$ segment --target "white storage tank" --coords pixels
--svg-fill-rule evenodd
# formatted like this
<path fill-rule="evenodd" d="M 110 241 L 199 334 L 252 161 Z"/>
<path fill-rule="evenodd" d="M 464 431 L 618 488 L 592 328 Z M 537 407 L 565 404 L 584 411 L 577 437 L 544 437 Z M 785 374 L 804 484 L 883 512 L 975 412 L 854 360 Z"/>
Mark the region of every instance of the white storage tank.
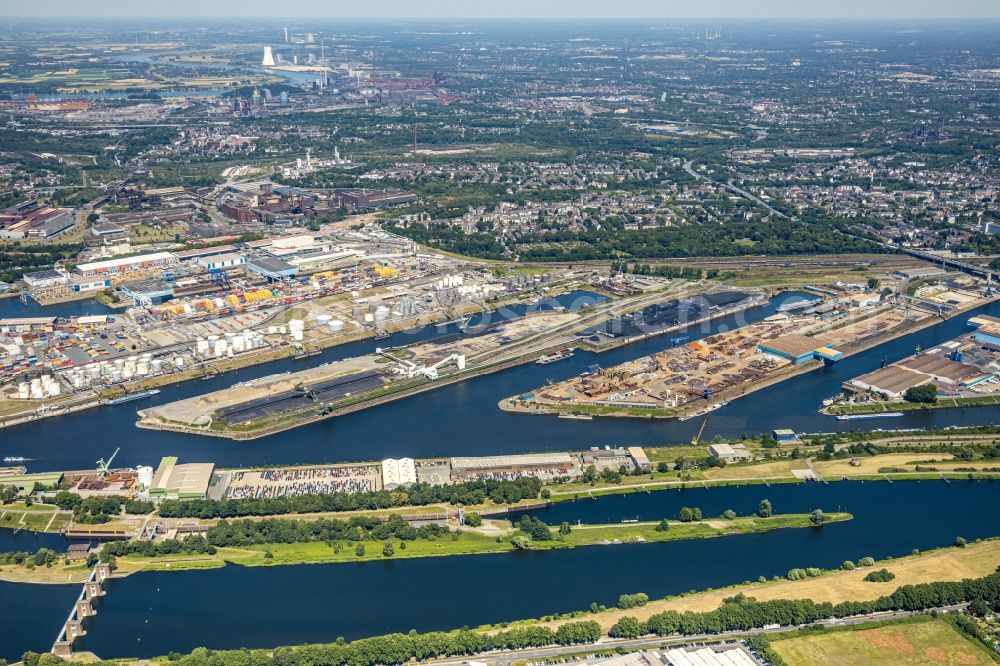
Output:
<path fill-rule="evenodd" d="M 316 317 L 318 325 L 324 326 L 328 325 L 331 320 L 332 320 L 332 316 L 328 314 L 321 314 Z"/>
<path fill-rule="evenodd" d="M 179 369 L 184 367 L 185 364 L 184 357 L 180 356 L 177 356 L 174 361 L 174 365 Z"/>
<path fill-rule="evenodd" d="M 372 323 L 374 320 L 374 315 L 370 313 L 365 313 L 364 316 L 364 321 L 367 323 Z"/>
<path fill-rule="evenodd" d="M 344 330 L 344 321 L 338 319 L 334 319 L 329 322 L 329 327 L 332 332 L 340 332 Z"/>
<path fill-rule="evenodd" d="M 374 318 L 376 322 L 381 322 L 385 321 L 388 317 L 390 313 L 390 309 L 384 306 L 380 306 L 375 309 Z"/>
<path fill-rule="evenodd" d="M 136 471 L 137 473 L 137 479 L 140 490 L 144 491 L 151 487 L 153 479 L 154 471 L 151 466 L 139 466 Z"/>

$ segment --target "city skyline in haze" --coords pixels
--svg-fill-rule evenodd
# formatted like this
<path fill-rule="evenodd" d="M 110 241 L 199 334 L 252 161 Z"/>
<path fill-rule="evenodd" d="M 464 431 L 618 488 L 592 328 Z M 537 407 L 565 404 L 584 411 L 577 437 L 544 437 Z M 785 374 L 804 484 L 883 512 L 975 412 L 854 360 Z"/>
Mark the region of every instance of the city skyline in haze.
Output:
<path fill-rule="evenodd" d="M 376 0 L 359 4 L 318 0 L 289 0 L 283 3 L 261 0 L 174 0 L 170 3 L 138 3 L 131 0 L 93 0 L 83 3 L 73 0 L 38 0 L 32 3 L 13 3 L 0 11 L 0 17 L 63 17 L 74 18 L 97 17 L 314 17 L 347 18 L 689 18 L 747 19 L 752 18 L 819 19 L 927 19 L 931 18 L 1000 19 L 1000 3 L 987 0 L 953 0 L 944 7 L 938 0 L 841 0 L 835 3 L 801 0 L 704 0 L 698 3 L 672 0 L 559 0 L 507 0 L 502 3 L 486 2 L 472 3 L 462 0 L 425 0 L 418 4 L 404 0 Z"/>

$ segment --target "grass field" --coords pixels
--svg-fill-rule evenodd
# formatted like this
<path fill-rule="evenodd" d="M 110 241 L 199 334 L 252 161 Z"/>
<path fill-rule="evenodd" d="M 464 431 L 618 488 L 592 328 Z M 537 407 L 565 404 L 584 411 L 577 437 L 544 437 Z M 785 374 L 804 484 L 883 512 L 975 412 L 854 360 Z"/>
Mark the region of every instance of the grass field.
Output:
<path fill-rule="evenodd" d="M 704 478 L 711 480 L 734 479 L 744 479 L 748 478 L 757 479 L 793 476 L 792 470 L 804 470 L 809 468 L 805 460 L 796 460 L 784 459 L 767 462 L 742 465 L 728 465 L 722 468 L 712 468 L 704 472 Z"/>
<path fill-rule="evenodd" d="M 937 453 L 901 453 L 859 458 L 860 465 L 852 467 L 850 459 L 844 459 L 825 461 L 816 460 L 813 467 L 822 475 L 834 477 L 847 476 L 854 474 L 876 474 L 880 468 L 889 467 L 897 467 L 915 471 L 915 467 L 918 463 L 923 467 L 933 467 L 940 471 L 952 471 L 955 467 L 966 468 L 987 468 L 1000 467 L 1000 463 L 993 461 L 968 461 L 954 460 L 952 455 Z M 928 462 L 934 460 L 942 462 Z"/>
<path fill-rule="evenodd" d="M 119 568 L 123 573 L 144 570 L 177 570 L 220 567 L 228 563 L 251 566 L 287 564 L 356 562 L 360 561 L 509 552 L 515 550 L 510 539 L 468 531 L 460 532 L 457 538 L 448 536 L 437 539 L 408 541 L 403 549 L 398 539 L 390 540 L 394 551 L 390 556 L 383 555 L 384 542 L 364 542 L 364 555 L 356 555 L 357 542 L 346 541 L 338 545 L 316 542 L 289 544 L 265 544 L 236 548 L 219 548 L 215 555 L 198 554 L 151 558 L 129 556 L 118 558 Z M 586 546 L 706 538 L 761 532 L 786 528 L 802 528 L 811 526 L 808 514 L 787 514 L 765 519 L 751 517 L 690 523 L 671 522 L 668 531 L 656 531 L 657 523 L 589 526 L 574 527 L 569 535 L 559 535 L 553 530 L 554 540 L 532 542 L 532 550 L 545 550 Z M 850 520 L 850 514 L 827 514 L 828 521 Z M 266 551 L 271 553 L 270 560 L 265 557 Z"/>
<path fill-rule="evenodd" d="M 881 627 L 849 631 L 828 632 L 810 636 L 803 636 L 772 642 L 772 649 L 792 666 L 880 666 L 887 663 L 896 666 L 918 666 L 940 664 L 963 666 L 984 666 L 995 663 L 980 647 L 962 635 L 944 620 L 927 618 L 912 622 L 896 623 Z"/>
<path fill-rule="evenodd" d="M 652 615 L 669 610 L 703 612 L 719 608 L 723 599 L 739 591 L 760 601 L 780 599 L 811 599 L 817 602 L 867 601 L 891 593 L 903 585 L 943 581 L 957 581 L 967 578 L 977 578 L 993 573 L 1000 564 L 1000 539 L 969 544 L 965 549 L 950 547 L 927 553 L 878 563 L 873 567 L 860 568 L 853 571 L 833 571 L 818 577 L 796 581 L 782 580 L 764 583 L 749 584 L 652 601 L 644 607 L 625 611 L 611 610 L 594 615 L 590 618 L 599 622 L 605 631 L 623 615 L 632 615 L 644 620 Z M 885 567 L 896 574 L 896 579 L 887 583 L 873 583 L 863 581 L 864 576 L 874 569 Z M 810 562 L 802 562 L 801 566 L 808 566 Z"/>
<path fill-rule="evenodd" d="M 11 529 L 22 529 L 30 531 L 56 531 L 68 525 L 72 514 L 68 512 L 58 510 L 55 506 L 37 504 L 27 507 L 22 503 L 13 503 L 8 505 L 0 506 L 0 527 Z"/>

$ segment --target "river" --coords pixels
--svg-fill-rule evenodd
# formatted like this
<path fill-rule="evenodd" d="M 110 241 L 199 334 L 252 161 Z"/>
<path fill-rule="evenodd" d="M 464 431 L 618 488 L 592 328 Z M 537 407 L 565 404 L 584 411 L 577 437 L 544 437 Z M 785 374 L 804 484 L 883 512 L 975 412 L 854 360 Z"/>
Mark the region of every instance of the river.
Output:
<path fill-rule="evenodd" d="M 677 542 L 583 547 L 564 551 L 445 557 L 330 565 L 309 565 L 140 574 L 113 581 L 79 648 L 94 651 L 103 658 L 158 655 L 205 646 L 218 648 L 257 647 L 347 639 L 396 631 L 446 629 L 582 609 L 592 602 L 613 605 L 620 593 L 643 591 L 654 597 L 785 574 L 790 567 L 836 567 L 847 558 L 898 556 L 950 544 L 957 535 L 972 540 L 997 534 L 1000 522 L 994 509 L 1000 497 L 1000 482 L 849 482 L 694 489 L 610 496 L 561 504 L 536 513 L 547 522 L 617 522 L 624 518 L 656 519 L 675 516 L 681 506 L 700 506 L 708 517 L 730 508 L 743 515 L 754 512 L 760 499 L 769 498 L 777 512 L 807 512 L 815 508 L 852 511 L 854 521 L 769 533 Z M 0 584 L 0 626 L 26 626 L 27 632 L 5 632 L 0 640 L 0 657 L 12 659 L 26 649 L 48 649 L 78 587 Z"/>
<path fill-rule="evenodd" d="M 690 441 L 702 421 L 607 418 L 579 421 L 504 412 L 496 407 L 501 399 L 576 375 L 594 362 L 606 367 L 663 349 L 671 336 L 658 336 L 602 353 L 578 352 L 573 358 L 550 365 L 523 365 L 361 411 L 247 442 L 166 432 L 139 430 L 134 426 L 136 409 L 223 388 L 254 377 L 304 368 L 373 351 L 374 347 L 408 343 L 457 330 L 451 327 L 427 327 L 414 334 L 401 333 L 383 341 L 364 340 L 328 349 L 320 356 L 298 361 L 287 359 L 229 373 L 210 379 L 166 387 L 160 395 L 141 401 L 88 410 L 6 429 L 0 439 L 0 454 L 32 458 L 31 471 L 93 467 L 94 461 L 121 446 L 116 463 L 123 465 L 156 464 L 163 455 L 179 455 L 184 462 L 214 462 L 222 466 L 240 466 L 370 460 L 386 457 L 419 457 L 492 454 L 577 449 L 603 444 L 658 445 Z M 913 353 L 916 344 L 926 349 L 968 330 L 967 320 L 979 312 L 1000 315 L 1000 303 L 993 303 L 776 385 L 741 398 L 711 413 L 704 434 L 706 438 L 766 432 L 788 427 L 799 432 L 829 432 L 855 429 L 894 428 L 938 428 L 950 425 L 975 425 L 996 423 L 997 407 L 950 409 L 907 412 L 903 418 L 842 421 L 817 413 L 822 400 L 838 392 L 842 381 L 877 368 L 883 357 L 890 363 Z M 693 340 L 771 315 L 781 299 L 736 316 L 724 317 L 686 332 Z"/>

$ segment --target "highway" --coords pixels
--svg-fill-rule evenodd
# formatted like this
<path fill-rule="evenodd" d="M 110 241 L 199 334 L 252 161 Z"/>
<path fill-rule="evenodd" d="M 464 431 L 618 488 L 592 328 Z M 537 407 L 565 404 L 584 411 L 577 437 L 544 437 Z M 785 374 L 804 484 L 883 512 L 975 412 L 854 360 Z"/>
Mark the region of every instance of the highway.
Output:
<path fill-rule="evenodd" d="M 684 163 L 683 168 L 689 175 L 699 180 L 703 180 L 724 188 L 749 200 L 765 208 L 773 214 L 784 219 L 789 219 L 789 216 L 773 207 L 755 195 L 747 191 L 730 184 L 713 180 L 704 175 L 697 173 L 692 167 L 693 162 L 689 160 Z"/>
<path fill-rule="evenodd" d="M 508 666 L 521 661 L 536 662 L 555 659 L 564 659 L 571 655 L 602 650 L 612 651 L 621 648 L 632 650 L 650 649 L 673 645 L 697 643 L 714 644 L 732 642 L 753 634 L 769 634 L 785 632 L 796 628 L 792 626 L 779 627 L 686 636 L 652 637 L 623 640 L 604 638 L 593 644 L 536 648 L 506 652 L 489 652 L 458 658 L 431 660 L 426 663 L 454 666 L 473 660 L 497 666 Z M 834 618 L 816 623 L 828 627 L 837 627 L 896 620 L 928 613 L 929 609 L 922 611 L 890 611 L 846 618 Z M 963 603 L 937 608 L 940 613 L 964 609 L 968 604 Z"/>

